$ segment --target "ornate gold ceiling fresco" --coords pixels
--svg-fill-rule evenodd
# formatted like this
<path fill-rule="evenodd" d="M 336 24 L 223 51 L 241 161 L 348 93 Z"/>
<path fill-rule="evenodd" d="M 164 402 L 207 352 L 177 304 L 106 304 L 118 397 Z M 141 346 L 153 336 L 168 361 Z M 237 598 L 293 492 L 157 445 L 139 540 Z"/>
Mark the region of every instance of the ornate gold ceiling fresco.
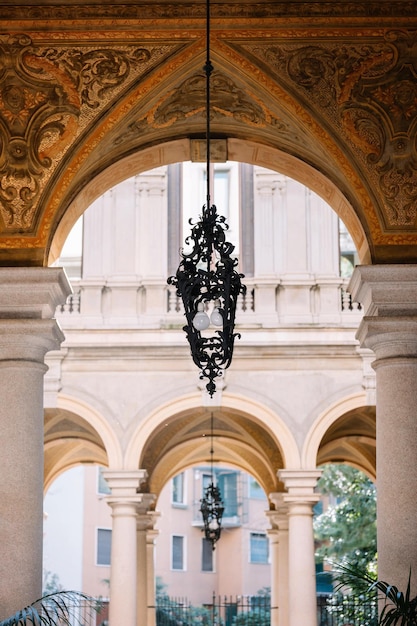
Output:
<path fill-rule="evenodd" d="M 0 249 L 0 265 L 46 265 L 55 231 L 87 184 L 112 165 L 139 152 L 178 139 L 194 139 L 204 136 L 204 2 L 111 3 L 37 2 L 19 4 L 6 0 L 0 8 Z M 220 3 L 212 2 L 213 108 L 212 133 L 219 138 L 236 138 L 275 148 L 294 156 L 326 176 L 341 190 L 362 224 L 374 262 L 417 262 L 417 171 L 416 142 L 417 96 L 417 9 L 414 2 L 248 2 Z"/>

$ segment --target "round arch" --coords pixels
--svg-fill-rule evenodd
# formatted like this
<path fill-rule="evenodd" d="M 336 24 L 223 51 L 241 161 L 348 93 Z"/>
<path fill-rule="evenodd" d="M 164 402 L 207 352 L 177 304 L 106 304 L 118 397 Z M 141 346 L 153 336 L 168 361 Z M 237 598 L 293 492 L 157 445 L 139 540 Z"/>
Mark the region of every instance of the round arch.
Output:
<path fill-rule="evenodd" d="M 95 429 L 102 440 L 106 451 L 109 468 L 113 467 L 117 468 L 121 467 L 122 459 L 122 453 L 119 441 L 116 435 L 106 419 L 95 409 L 83 400 L 64 394 L 58 394 L 57 404 L 58 408 L 66 409 L 78 414 L 90 424 Z"/>
<path fill-rule="evenodd" d="M 319 415 L 311 427 L 304 442 L 301 458 L 303 467 L 314 467 L 322 462 L 330 461 L 337 462 L 347 462 L 368 474 L 374 480 L 376 473 L 374 454 L 367 454 L 365 448 L 375 448 L 375 408 L 367 405 L 365 392 L 359 392 L 337 401 Z M 342 430 L 338 433 L 335 425 L 344 419 L 348 420 L 355 415 L 360 419 L 364 418 L 371 422 L 366 430 L 362 428 L 355 431 L 355 424 L 351 427 L 357 448 L 361 448 L 362 460 L 359 460 L 358 450 L 350 455 L 348 448 L 350 444 L 346 444 L 346 433 Z M 326 434 L 330 433 L 333 429 L 332 435 L 326 442 Z M 344 450 L 337 452 L 335 448 L 344 446 Z"/>
<path fill-rule="evenodd" d="M 276 148 L 250 141 L 230 137 L 227 141 L 228 160 L 244 162 L 265 167 L 291 177 L 312 190 L 326 201 L 344 222 L 352 237 L 362 264 L 371 264 L 371 255 L 365 231 L 352 206 L 335 184 L 315 168 L 295 157 Z M 68 207 L 54 234 L 50 247 L 48 266 L 58 258 L 63 245 L 72 227 L 89 205 L 107 190 L 126 179 L 139 173 L 165 165 L 191 160 L 191 141 L 187 139 L 179 139 L 144 149 L 120 160 L 101 172 L 86 184 Z"/>
<path fill-rule="evenodd" d="M 161 488 L 168 477 L 186 468 L 207 459 L 208 451 L 204 437 L 209 432 L 210 414 L 214 414 L 216 437 L 216 450 L 219 461 L 237 466 L 255 476 L 267 491 L 280 490 L 276 471 L 282 467 L 291 468 L 298 468 L 300 463 L 299 451 L 291 432 L 281 419 L 270 409 L 250 399 L 223 393 L 221 406 L 212 408 L 202 405 L 200 393 L 195 393 L 168 402 L 154 410 L 146 419 L 141 422 L 132 437 L 126 451 L 124 466 L 128 469 L 147 468 L 149 475 L 149 485 L 153 491 Z M 252 441 L 252 447 L 243 439 L 247 437 Z M 262 440 L 262 446 L 258 445 Z"/>
<path fill-rule="evenodd" d="M 44 482 L 46 491 L 50 485 L 62 472 L 83 462 L 91 462 L 117 468 L 121 468 L 122 456 L 120 445 L 114 432 L 104 418 L 93 408 L 84 401 L 68 395 L 58 394 L 57 405 L 56 409 L 48 409 L 52 422 L 49 435 L 46 428 L 45 443 L 45 473 Z M 78 430 L 75 434 L 71 433 L 72 424 L 76 422 Z M 77 432 L 81 429 L 82 433 Z M 65 450 L 63 447 L 65 441 Z"/>

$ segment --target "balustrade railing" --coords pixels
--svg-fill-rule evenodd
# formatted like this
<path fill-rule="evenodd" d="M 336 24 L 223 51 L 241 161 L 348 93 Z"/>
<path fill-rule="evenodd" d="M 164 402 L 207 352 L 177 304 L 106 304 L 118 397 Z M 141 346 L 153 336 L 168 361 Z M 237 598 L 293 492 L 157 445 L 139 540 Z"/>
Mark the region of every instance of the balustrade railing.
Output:
<path fill-rule="evenodd" d="M 246 281 L 247 287 L 246 293 L 239 296 L 236 311 L 238 323 L 244 323 L 245 319 L 250 317 L 253 323 L 254 315 L 257 311 L 258 298 L 262 298 L 262 292 L 259 293 L 254 280 Z M 73 284 L 73 292 L 67 299 L 65 303 L 57 308 L 57 316 L 62 317 L 75 316 L 80 315 L 82 311 L 81 306 L 83 294 L 83 288 L 78 281 Z M 353 301 L 351 295 L 347 290 L 348 280 L 342 280 L 339 284 L 335 284 L 334 288 L 339 291 L 339 313 L 345 318 L 351 314 L 359 314 L 363 311 L 361 304 Z M 182 315 L 183 309 L 181 298 L 177 296 L 175 288 L 166 286 L 166 310 L 161 312 L 161 319 L 169 320 Z M 146 308 L 141 317 L 146 316 Z M 319 282 L 315 287 L 321 288 Z M 265 307 L 263 307 L 263 313 L 265 313 Z"/>

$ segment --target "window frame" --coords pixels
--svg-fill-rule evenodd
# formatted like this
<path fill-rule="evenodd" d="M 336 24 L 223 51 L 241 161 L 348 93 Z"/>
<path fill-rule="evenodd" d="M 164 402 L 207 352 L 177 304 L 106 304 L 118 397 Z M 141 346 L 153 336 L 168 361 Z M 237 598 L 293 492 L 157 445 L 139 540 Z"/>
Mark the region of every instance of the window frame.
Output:
<path fill-rule="evenodd" d="M 182 572 L 186 571 L 186 536 L 175 533 L 171 535 L 171 542 L 170 567 L 171 571 L 176 572 Z M 174 539 L 178 538 L 182 540 L 182 567 L 180 568 L 174 567 Z"/>
<path fill-rule="evenodd" d="M 101 567 L 111 567 L 111 560 L 112 538 L 112 528 L 100 527 L 96 527 L 96 549 L 95 562 L 96 566 Z M 109 549 L 109 556 L 108 563 L 103 563 L 99 562 L 99 543 L 100 545 L 99 537 L 101 532 L 106 532 L 110 538 Z"/>
<path fill-rule="evenodd" d="M 263 532 L 250 532 L 249 539 L 249 563 L 257 565 L 265 565 L 269 564 L 270 560 L 269 540 L 267 533 Z M 265 540 L 266 552 L 266 560 L 257 560 L 253 559 L 255 552 L 253 549 L 253 545 L 252 541 L 256 538 L 261 538 L 261 537 Z"/>
<path fill-rule="evenodd" d="M 175 507 L 181 508 L 185 508 L 187 505 L 186 483 L 185 476 L 185 472 L 181 472 L 173 477 L 171 481 L 171 505 Z M 174 495 L 175 491 L 174 484 L 175 479 L 177 479 L 182 476 L 182 500 L 175 500 Z"/>
<path fill-rule="evenodd" d="M 214 573 L 215 571 L 214 556 L 214 552 L 212 548 L 211 542 L 204 537 L 201 537 L 201 571 L 204 573 Z M 207 569 L 204 567 L 205 561 L 205 557 L 207 557 L 209 553 L 211 558 L 210 561 L 211 569 Z"/>

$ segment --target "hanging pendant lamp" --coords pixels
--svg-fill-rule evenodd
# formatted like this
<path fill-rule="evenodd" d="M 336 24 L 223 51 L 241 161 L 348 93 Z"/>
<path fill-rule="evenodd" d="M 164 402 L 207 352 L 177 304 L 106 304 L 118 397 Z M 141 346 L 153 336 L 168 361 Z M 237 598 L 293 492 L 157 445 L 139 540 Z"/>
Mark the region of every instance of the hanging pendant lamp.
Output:
<path fill-rule="evenodd" d="M 211 204 L 210 179 L 211 160 L 210 149 L 211 130 L 210 125 L 210 79 L 213 69 L 210 57 L 210 0 L 206 1 L 206 62 L 203 68 L 206 76 L 206 132 L 207 184 L 206 203 L 203 207 L 199 221 L 193 225 L 190 219 L 191 233 L 185 242 L 192 247 L 189 253 L 181 252 L 182 259 L 175 275 L 168 278 L 168 284 L 175 286 L 178 296 L 182 298 L 187 322 L 184 328 L 191 350 L 193 361 L 200 370 L 200 379 L 209 379 L 205 387 L 211 398 L 216 390 L 215 379 L 222 376 L 225 369 L 229 367 L 232 360 L 235 338 L 241 335 L 234 332 L 236 308 L 238 297 L 247 291 L 241 280 L 244 276 L 237 271 L 238 259 L 231 257 L 235 247 L 225 239 L 228 226 L 224 217 L 218 215 L 216 206 Z M 210 324 L 217 329 L 212 332 L 208 331 Z"/>
<path fill-rule="evenodd" d="M 216 542 L 220 539 L 222 518 L 224 511 L 224 505 L 221 496 L 220 490 L 214 483 L 213 456 L 214 458 L 214 419 L 212 413 L 211 418 L 211 442 L 210 453 L 211 475 L 211 480 L 204 493 L 204 497 L 200 501 L 200 511 L 203 518 L 205 539 L 211 543 L 212 550 L 214 550 Z"/>

